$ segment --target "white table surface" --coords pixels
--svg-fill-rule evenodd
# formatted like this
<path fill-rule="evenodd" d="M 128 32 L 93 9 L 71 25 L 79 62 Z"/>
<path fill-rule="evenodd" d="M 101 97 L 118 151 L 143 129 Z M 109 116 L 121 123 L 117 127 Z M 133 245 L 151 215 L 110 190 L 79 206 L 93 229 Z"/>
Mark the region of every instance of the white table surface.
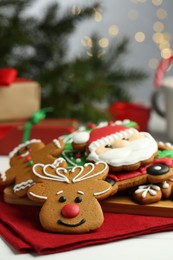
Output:
<path fill-rule="evenodd" d="M 137 237 L 132 238 L 109 243 L 100 245 L 86 247 L 84 248 L 72 250 L 67 252 L 47 255 L 39 256 L 35 254 L 20 254 L 16 253 L 12 247 L 6 243 L 2 237 L 0 237 L 0 260 L 19 260 L 38 259 L 53 260 L 57 259 L 66 260 L 72 259 L 77 260 L 95 259 L 100 260 L 104 260 L 109 258 L 117 260 L 121 259 L 144 260 L 173 260 L 173 231 L 168 232 L 163 232 L 154 234 L 144 235 Z M 151 117 L 149 125 L 149 130 L 158 141 L 169 141 L 165 134 L 165 130 L 166 126 L 165 122 L 158 117 L 154 113 Z M 8 166 L 8 157 L 4 156 L 0 156 L 0 170 L 5 170 Z"/>

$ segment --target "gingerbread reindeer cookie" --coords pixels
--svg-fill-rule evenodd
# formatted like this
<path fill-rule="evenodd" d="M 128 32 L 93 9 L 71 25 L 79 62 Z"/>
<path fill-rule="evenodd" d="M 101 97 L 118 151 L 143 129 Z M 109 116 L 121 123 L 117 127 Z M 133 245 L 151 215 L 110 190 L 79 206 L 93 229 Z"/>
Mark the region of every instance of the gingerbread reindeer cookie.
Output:
<path fill-rule="evenodd" d="M 94 163 L 88 163 L 83 166 L 76 166 L 69 170 L 65 168 L 56 167 L 51 164 L 34 164 L 33 171 L 34 175 L 38 178 L 40 183 L 37 183 L 27 190 L 29 199 L 39 203 L 43 203 L 39 214 L 41 224 L 44 229 L 52 232 L 67 233 L 82 233 L 91 231 L 97 229 L 103 224 L 104 218 L 102 210 L 98 200 L 102 200 L 111 195 L 112 187 L 105 179 L 108 173 L 109 169 L 107 164 L 103 162 Z"/>
<path fill-rule="evenodd" d="M 64 144 L 62 140 L 55 139 L 50 143 L 46 145 L 40 140 L 33 139 L 17 146 L 14 150 L 10 152 L 9 156 L 10 162 L 10 167 L 7 171 L 0 175 L 0 186 L 6 187 L 7 186 L 13 185 L 13 190 L 15 195 L 19 197 L 24 197 L 27 193 L 27 189 L 34 184 L 32 168 L 35 163 L 53 163 L 62 152 L 64 148 Z M 67 164 L 63 161 L 61 166 Z"/>

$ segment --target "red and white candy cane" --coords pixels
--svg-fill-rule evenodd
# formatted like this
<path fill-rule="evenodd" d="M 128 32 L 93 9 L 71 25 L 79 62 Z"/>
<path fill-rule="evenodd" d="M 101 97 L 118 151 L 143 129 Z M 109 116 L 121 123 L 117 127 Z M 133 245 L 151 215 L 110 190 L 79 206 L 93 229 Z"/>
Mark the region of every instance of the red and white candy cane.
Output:
<path fill-rule="evenodd" d="M 156 88 L 159 88 L 161 85 L 167 70 L 172 62 L 173 62 L 173 56 L 170 56 L 169 58 L 161 60 L 161 61 L 158 66 L 155 74 L 154 80 L 154 84 Z"/>

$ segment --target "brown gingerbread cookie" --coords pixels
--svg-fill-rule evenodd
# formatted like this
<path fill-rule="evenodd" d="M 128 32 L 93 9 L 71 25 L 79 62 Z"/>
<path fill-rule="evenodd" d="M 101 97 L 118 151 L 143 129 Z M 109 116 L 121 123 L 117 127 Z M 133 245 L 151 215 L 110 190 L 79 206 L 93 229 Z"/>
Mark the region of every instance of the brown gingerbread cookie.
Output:
<path fill-rule="evenodd" d="M 17 146 L 14 150 L 10 152 L 9 156 L 10 164 L 10 168 L 4 173 L 0 175 L 0 186 L 4 187 L 8 186 L 13 185 L 13 189 L 15 196 L 22 197 L 26 196 L 28 188 L 34 184 L 32 168 L 35 163 L 53 163 L 62 152 L 64 148 L 64 142 L 61 140 L 55 139 L 50 143 L 46 145 L 40 140 L 33 139 Z M 63 165 L 65 165 L 64 162 L 64 160 Z"/>
<path fill-rule="evenodd" d="M 141 204 L 149 204 L 154 203 L 160 201 L 162 197 L 162 193 L 160 187 L 158 185 L 154 184 L 146 184 L 138 187 L 133 194 L 133 196 L 134 200 Z"/>
<path fill-rule="evenodd" d="M 168 199 L 172 196 L 173 190 L 173 179 L 169 179 L 171 180 L 165 181 L 163 182 L 156 185 L 157 184 L 148 184 L 142 185 L 136 188 L 132 195 L 133 195 L 133 199 L 140 204 L 149 204 L 157 202 L 161 200 L 162 199 Z"/>
<path fill-rule="evenodd" d="M 159 182 L 156 184 L 148 183 L 144 185 L 138 186 L 140 187 L 135 188 L 132 194 L 133 195 L 133 199 L 141 204 L 149 204 L 160 201 L 162 199 L 167 199 L 171 197 L 173 193 L 173 179 L 171 178 L 170 178 L 164 181 L 160 182 Z M 152 166 L 154 171 L 159 173 L 160 172 L 164 174 L 165 173 L 169 171 L 169 167 L 165 165 L 161 164 L 157 164 L 154 166 Z"/>
<path fill-rule="evenodd" d="M 113 185 L 116 192 L 115 186 L 117 186 L 117 192 L 133 188 L 139 185 L 155 184 L 159 185 L 159 184 L 169 180 L 173 177 L 173 160 L 172 160 L 168 158 L 156 158 L 151 164 L 144 166 L 140 167 L 138 170 L 129 172 L 130 171 L 124 171 L 113 173 L 109 173 L 108 176 L 107 180 L 111 182 L 113 180 L 115 183 Z"/>
<path fill-rule="evenodd" d="M 109 169 L 107 164 L 103 162 L 94 163 L 88 163 L 83 166 L 76 166 L 69 170 L 62 167 L 58 168 L 50 164 L 35 164 L 33 168 L 33 172 L 40 182 L 32 186 L 27 192 L 29 199 L 39 203 L 43 203 L 39 214 L 41 224 L 44 229 L 52 232 L 67 233 L 85 233 L 97 229 L 103 224 L 104 218 L 102 210 L 98 200 L 103 200 L 112 194 L 112 187 L 105 179 L 108 173 Z"/>
<path fill-rule="evenodd" d="M 158 144 L 158 149 L 161 150 L 173 150 L 173 145 L 169 142 L 165 142 L 159 141 Z"/>

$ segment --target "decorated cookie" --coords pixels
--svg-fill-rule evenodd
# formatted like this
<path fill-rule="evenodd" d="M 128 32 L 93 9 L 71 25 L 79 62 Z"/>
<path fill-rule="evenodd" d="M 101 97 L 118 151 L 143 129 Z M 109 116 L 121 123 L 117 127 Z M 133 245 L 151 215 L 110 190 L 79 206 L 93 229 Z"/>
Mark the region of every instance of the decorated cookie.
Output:
<path fill-rule="evenodd" d="M 157 202 L 161 200 L 162 199 L 168 199 L 172 196 L 173 192 L 173 178 L 171 178 L 167 180 L 157 184 L 148 184 L 142 185 L 136 188 L 132 194 L 135 201 L 141 204 L 149 204 Z"/>
<path fill-rule="evenodd" d="M 82 233 L 94 230 L 100 227 L 103 223 L 104 219 L 101 207 L 98 200 L 102 200 L 111 195 L 112 186 L 107 182 L 105 180 L 109 170 L 107 164 L 103 162 L 97 162 L 96 164 L 88 163 L 83 166 L 76 166 L 69 170 L 65 168 L 58 168 L 51 164 L 35 164 L 33 168 L 33 172 L 35 176 L 40 179 L 40 183 L 37 183 L 28 189 L 28 197 L 32 200 L 40 203 L 44 201 L 44 203 L 40 211 L 40 223 L 44 229 L 52 232 L 67 233 Z"/>
<path fill-rule="evenodd" d="M 130 171 L 138 169 L 141 165 L 146 165 L 153 161 L 154 158 L 157 154 L 158 148 L 156 142 L 150 134 L 145 132 L 140 132 L 133 128 L 129 128 L 122 126 L 107 126 L 109 127 L 104 127 L 91 132 L 89 141 L 88 142 L 88 153 L 87 160 L 91 161 L 95 161 L 102 160 L 108 163 L 110 170 L 114 172 L 124 171 Z"/>
<path fill-rule="evenodd" d="M 159 186 L 155 184 L 145 184 L 147 185 L 142 185 L 137 188 L 133 194 L 133 198 L 138 202 L 141 204 L 149 204 L 160 201 L 162 197 L 162 195 L 161 190 Z"/>
<path fill-rule="evenodd" d="M 117 192 L 133 188 L 139 185 L 156 184 L 160 185 L 159 184 L 169 180 L 169 179 L 173 177 L 173 160 L 172 160 L 168 158 L 155 158 L 151 164 L 145 166 L 141 166 L 138 170 L 132 171 L 125 171 L 110 173 L 109 172 L 108 177 L 109 181 L 114 180 L 115 183 L 113 184 L 114 186 L 115 191 L 116 191 L 115 186 L 117 186 Z"/>
<path fill-rule="evenodd" d="M 85 126 L 81 126 L 79 129 L 72 133 L 67 135 L 61 136 L 61 137 L 65 143 L 65 148 L 62 154 L 62 155 L 68 163 L 69 168 L 78 165 L 83 165 L 86 161 L 87 163 L 87 146 L 90 139 L 90 135 L 95 129 L 99 129 L 104 127 L 115 126 L 119 128 L 121 126 L 129 127 L 138 128 L 138 124 L 133 121 L 127 119 L 122 121 L 118 120 L 114 122 L 109 122 L 107 121 L 101 122 L 97 125 L 93 124 L 93 123 L 88 124 Z"/>
<path fill-rule="evenodd" d="M 96 162 L 100 160 L 105 161 L 109 166 L 111 171 L 115 172 L 124 171 L 122 170 L 129 171 L 136 170 L 141 166 L 146 165 L 152 162 L 157 154 L 158 150 L 158 146 L 156 141 L 154 139 L 149 133 L 145 132 L 140 132 L 134 128 L 129 128 L 123 125 L 112 124 L 110 125 L 104 126 L 93 129 L 90 133 L 83 132 L 77 132 L 73 135 L 73 139 L 72 144 L 75 150 L 79 150 L 77 149 L 78 145 L 81 149 L 81 142 L 83 147 L 85 142 L 85 151 L 87 154 L 86 159 L 87 161 Z"/>
<path fill-rule="evenodd" d="M 160 158 L 166 157 L 171 158 L 173 159 L 173 145 L 169 142 L 163 143 L 165 142 L 160 141 L 159 143 L 158 141 L 158 149 L 159 149 L 157 157 Z"/>
<path fill-rule="evenodd" d="M 64 148 L 64 144 L 62 140 L 55 139 L 50 143 L 46 145 L 40 140 L 33 139 L 25 143 L 18 146 L 11 151 L 9 155 L 10 163 L 10 168 L 4 173 L 0 174 L 0 186 L 7 187 L 5 186 L 13 185 L 13 190 L 15 195 L 19 197 L 24 197 L 27 193 L 27 189 L 34 184 L 32 168 L 35 163 L 53 163 L 62 152 Z M 61 166 L 66 164 L 64 160 Z"/>

